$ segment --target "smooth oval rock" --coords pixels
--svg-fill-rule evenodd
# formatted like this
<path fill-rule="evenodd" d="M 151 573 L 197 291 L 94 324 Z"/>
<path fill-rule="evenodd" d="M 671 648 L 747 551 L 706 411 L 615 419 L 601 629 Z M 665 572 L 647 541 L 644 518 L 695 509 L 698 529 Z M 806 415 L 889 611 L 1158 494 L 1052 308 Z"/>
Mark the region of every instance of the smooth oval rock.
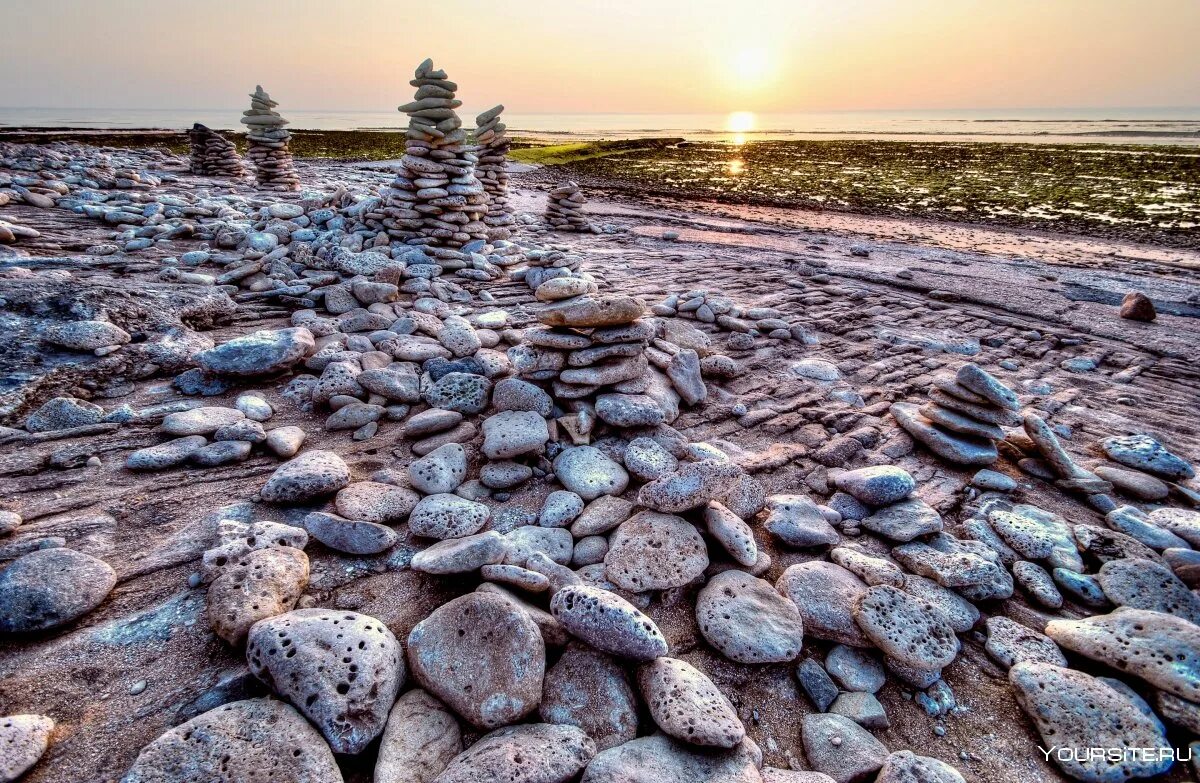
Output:
<path fill-rule="evenodd" d="M 803 647 L 803 621 L 795 604 L 781 595 L 766 581 L 736 570 L 728 570 L 713 577 L 699 593 L 696 603 L 696 615 L 700 630 L 706 640 L 732 661 L 749 664 L 781 662 L 796 659 Z"/>
<path fill-rule="evenodd" d="M 579 642 L 571 642 L 557 661 L 546 673 L 539 715 L 548 723 L 578 726 L 593 740 L 600 751 L 635 739 L 638 727 L 638 704 L 628 676 L 623 667 L 612 657 Z"/>
<path fill-rule="evenodd" d="M 117 581 L 116 572 L 105 562 L 84 553 L 63 547 L 36 550 L 18 557 L 0 573 L 0 633 L 22 633 L 47 630 L 68 624 L 97 608 L 113 589 Z"/>
<path fill-rule="evenodd" d="M 442 702 L 424 690 L 416 688 L 401 695 L 391 710 L 386 727 L 381 738 L 373 779 L 374 783 L 430 783 L 463 750 L 460 729 L 456 718 Z"/>

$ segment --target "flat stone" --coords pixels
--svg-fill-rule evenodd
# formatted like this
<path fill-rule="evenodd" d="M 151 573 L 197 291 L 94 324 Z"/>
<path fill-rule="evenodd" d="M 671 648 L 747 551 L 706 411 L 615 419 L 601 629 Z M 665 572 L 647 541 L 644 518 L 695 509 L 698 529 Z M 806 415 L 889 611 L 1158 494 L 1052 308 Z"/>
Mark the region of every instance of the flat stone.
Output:
<path fill-rule="evenodd" d="M 943 529 L 943 521 L 937 511 L 919 498 L 910 498 L 879 509 L 861 521 L 861 527 L 897 542 L 908 542 L 918 537 L 939 532 Z"/>
<path fill-rule="evenodd" d="M 1099 465 L 1094 470 L 1095 474 L 1102 479 L 1112 483 L 1117 490 L 1128 496 L 1147 501 L 1158 501 L 1165 500 L 1169 495 L 1170 489 L 1167 483 L 1153 476 L 1138 470 L 1130 470 L 1108 465 Z"/>
<path fill-rule="evenodd" d="M 63 547 L 35 550 L 16 558 L 0 574 L 0 633 L 23 633 L 53 629 L 70 623 L 96 609 L 110 593 L 117 581 L 116 572 L 106 562 L 81 552 Z"/>
<path fill-rule="evenodd" d="M 897 751 L 888 756 L 873 783 L 967 783 L 962 775 L 953 767 L 940 760 L 931 757 L 915 755 L 912 751 Z"/>
<path fill-rule="evenodd" d="M 538 526 L 527 525 L 516 528 L 505 535 L 507 551 L 505 562 L 516 565 L 524 566 L 530 558 L 539 553 L 544 555 L 552 561 L 564 566 L 570 563 L 573 550 L 573 538 L 568 530 L 561 528 L 546 528 Z"/>
<path fill-rule="evenodd" d="M 252 673 L 303 713 L 319 729 L 334 752 L 357 754 L 382 733 L 390 710 L 407 675 L 399 642 L 382 622 L 366 615 L 343 610 L 301 609 L 257 622 L 251 629 L 247 641 L 247 660 Z"/>
<path fill-rule="evenodd" d="M 285 504 L 296 504 L 335 493 L 350 484 L 350 470 L 341 457 L 332 451 L 313 450 L 301 454 L 277 468 L 260 492 L 260 496 L 265 502 Z"/>
<path fill-rule="evenodd" d="M 880 465 L 842 472 L 835 477 L 834 483 L 837 488 L 849 494 L 868 506 L 875 507 L 888 506 L 901 501 L 908 497 L 916 487 L 915 482 L 908 472 L 898 467 L 887 465 Z"/>
<path fill-rule="evenodd" d="M 733 750 L 717 752 L 679 742 L 663 733 L 636 739 L 598 753 L 584 772 L 581 783 L 761 783 L 762 779 L 757 768 L 754 754 L 745 742 Z"/>
<path fill-rule="evenodd" d="M 816 503 L 805 495 L 775 495 L 767 499 L 768 515 L 763 525 L 769 532 L 785 544 L 792 547 L 805 548 L 837 545 L 841 538 L 825 517 Z"/>
<path fill-rule="evenodd" d="M 1053 620 L 1046 625 L 1045 633 L 1060 646 L 1142 679 L 1159 688 L 1191 701 L 1200 702 L 1200 668 L 1192 664 L 1200 658 L 1200 627 L 1176 616 L 1140 609 L 1122 609 L 1113 613 L 1074 620 Z"/>
<path fill-rule="evenodd" d="M 453 494 L 435 494 L 423 498 L 410 513 L 408 520 L 409 530 L 414 535 L 439 539 L 458 538 L 478 532 L 487 522 L 490 516 L 490 510 L 486 505 L 465 499 Z"/>
<path fill-rule="evenodd" d="M 206 438 L 201 435 L 183 437 L 134 451 L 127 459 L 125 464 L 128 469 L 138 471 L 156 471 L 178 466 L 189 460 L 193 454 L 208 444 Z"/>
<path fill-rule="evenodd" d="M 853 721 L 839 714 L 806 714 L 802 721 L 802 739 L 807 759 L 814 769 L 831 777 L 838 783 L 850 783 L 867 780 L 882 767 L 889 753 L 883 744 L 863 728 Z"/>
<path fill-rule="evenodd" d="M 437 778 L 438 783 L 477 783 L 491 780 L 509 783 L 564 783 L 576 777 L 596 753 L 595 743 L 581 730 L 573 726 L 544 723 L 504 727 L 485 735 L 454 759 Z"/>
<path fill-rule="evenodd" d="M 710 501 L 705 507 L 703 516 L 709 534 L 738 564 L 749 567 L 754 565 L 758 559 L 758 548 L 751 528 L 747 523 L 718 501 Z"/>
<path fill-rule="evenodd" d="M 667 654 L 668 650 L 666 640 L 653 621 L 620 596 L 603 589 L 580 584 L 563 586 L 555 592 L 550 604 L 551 613 L 573 635 L 596 649 L 619 657 L 636 661 L 650 660 Z"/>
<path fill-rule="evenodd" d="M 402 694 L 391 709 L 386 726 L 381 738 L 374 774 L 374 783 L 431 783 L 462 750 L 462 742 L 457 719 L 441 701 L 423 689 L 416 688 Z"/>
<path fill-rule="evenodd" d="M 638 674 L 639 688 L 655 723 L 667 734 L 678 740 L 692 744 L 711 747 L 734 748 L 745 738 L 745 730 L 732 705 L 705 674 L 686 662 L 675 658 L 661 657 L 640 667 Z"/>
<path fill-rule="evenodd" d="M 408 655 L 414 675 L 421 684 L 474 726 L 485 729 L 498 727 L 521 720 L 536 709 L 541 698 L 545 668 L 545 646 L 537 626 L 528 616 L 509 601 L 497 595 L 475 592 L 461 596 L 442 605 L 414 627 L 408 638 Z"/>
<path fill-rule="evenodd" d="M 1059 515 L 1026 504 L 1018 504 L 1007 510 L 997 509 L 988 514 L 989 524 L 1005 543 L 1024 558 L 1035 561 L 1044 560 L 1055 566 L 1082 572 L 1084 563 L 1078 552 L 1069 524 Z"/>
<path fill-rule="evenodd" d="M 802 617 L 805 634 L 816 638 L 859 647 L 869 647 L 873 644 L 863 633 L 853 616 L 853 608 L 857 600 L 869 587 L 850 571 L 831 563 L 819 560 L 788 566 L 776 583 L 776 589 L 796 605 Z"/>
<path fill-rule="evenodd" d="M 399 538 L 396 532 L 390 528 L 378 523 L 367 521 L 350 519 L 323 512 L 314 512 L 305 516 L 303 523 L 305 530 L 315 539 L 327 547 L 336 551 L 357 555 L 372 555 L 388 550 L 398 542 Z"/>
<path fill-rule="evenodd" d="M 587 504 L 579 516 L 571 525 L 571 532 L 577 539 L 608 532 L 630 517 L 633 506 L 631 502 L 613 495 L 602 495 Z"/>
<path fill-rule="evenodd" d="M 629 477 L 625 469 L 611 459 L 601 451 L 591 446 L 578 446 L 565 449 L 554 459 L 553 468 L 556 476 L 566 489 L 574 492 L 586 501 L 594 500 L 602 495 L 619 495 L 628 487 Z"/>
<path fill-rule="evenodd" d="M 820 662 L 813 658 L 806 658 L 797 666 L 795 674 L 799 685 L 819 712 L 825 712 L 837 697 L 839 693 L 839 689 Z"/>
<path fill-rule="evenodd" d="M 131 339 L 130 334 L 115 324 L 105 321 L 86 320 L 55 324 L 45 330 L 44 339 L 51 344 L 79 351 L 92 351 L 109 346 L 128 344 Z"/>
<path fill-rule="evenodd" d="M 803 648 L 803 623 L 796 605 L 775 591 L 770 583 L 740 571 L 728 570 L 713 577 L 697 596 L 696 615 L 700 631 L 707 641 L 729 659 L 741 663 L 770 663 L 794 660 Z"/>
<path fill-rule="evenodd" d="M 45 403 L 26 419 L 25 426 L 27 431 L 35 433 L 56 431 L 101 423 L 106 413 L 102 407 L 93 403 L 72 397 L 55 397 Z"/>
<path fill-rule="evenodd" d="M 1042 663 L 1060 667 L 1067 667 L 1067 662 L 1058 646 L 1048 637 L 1009 618 L 997 615 L 986 619 L 987 637 L 985 650 L 998 663 L 1007 668 L 1026 662 Z"/>
<path fill-rule="evenodd" d="M 173 436 L 208 435 L 227 425 L 233 424 L 244 419 L 244 414 L 237 409 L 221 407 L 199 407 L 188 410 L 169 414 L 163 419 L 161 430 L 165 433 Z"/>
<path fill-rule="evenodd" d="M 1099 570 L 1098 579 L 1107 598 L 1116 606 L 1160 612 L 1176 616 L 1200 626 L 1200 601 L 1166 565 L 1145 559 L 1120 559 L 1105 563 Z"/>
<path fill-rule="evenodd" d="M 1185 540 L 1193 547 L 1200 547 L 1200 512 L 1188 509 L 1166 508 L 1152 510 L 1148 516 L 1150 522 L 1167 530 Z"/>
<path fill-rule="evenodd" d="M 1014 412 L 1020 410 L 1020 403 L 1015 393 L 976 364 L 969 363 L 962 366 L 956 373 L 957 382 L 974 393 L 987 399 L 991 404 Z"/>
<path fill-rule="evenodd" d="M 1129 506 L 1120 506 L 1105 514 L 1105 524 L 1112 529 L 1130 536 L 1152 549 L 1163 550 L 1171 548 L 1190 548 L 1189 543 L 1183 538 L 1153 523 L 1148 516 L 1135 507 Z"/>
<path fill-rule="evenodd" d="M 545 677 L 539 714 L 546 723 L 576 726 L 584 731 L 595 743 L 598 750 L 605 750 L 635 739 L 638 727 L 638 704 L 629 677 L 620 663 L 610 656 L 577 642 L 571 642 L 564 651 L 555 665 L 548 670 Z"/>
<path fill-rule="evenodd" d="M 413 415 L 406 421 L 402 431 L 404 437 L 410 439 L 418 439 L 436 433 L 451 429 L 463 421 L 464 417 L 461 412 L 436 408 L 431 408 Z"/>
<path fill-rule="evenodd" d="M 338 513 L 349 519 L 385 525 L 398 523 L 408 517 L 421 498 L 417 493 L 407 487 L 372 481 L 352 483 L 338 492 L 334 501 Z"/>
<path fill-rule="evenodd" d="M 943 668 L 951 663 L 957 655 L 960 644 L 944 615 L 932 605 L 891 586 L 880 585 L 869 588 L 857 598 L 853 610 L 853 617 L 867 637 L 889 657 L 905 665 L 932 668 Z"/>
<path fill-rule="evenodd" d="M 284 459 L 290 459 L 298 453 L 307 436 L 303 429 L 297 426 L 285 426 L 273 429 L 267 432 L 265 442 L 267 447 L 277 456 Z"/>
<path fill-rule="evenodd" d="M 830 713 L 849 718 L 859 725 L 869 729 L 885 729 L 890 727 L 890 722 L 882 705 L 873 693 L 861 692 L 846 692 L 839 695 L 828 709 Z"/>
<path fill-rule="evenodd" d="M 274 783 L 341 783 L 342 776 L 329 746 L 314 727 L 288 704 L 271 698 L 260 698 L 233 702 L 217 707 L 167 731 L 141 750 L 132 767 L 122 779 L 123 783 L 193 783 L 198 780 L 219 783 L 243 783 L 252 779 Z"/>
<path fill-rule="evenodd" d="M 631 428 L 656 425 L 663 422 L 665 417 L 663 410 L 655 399 L 645 394 L 620 394 L 610 393 L 598 395 L 596 399 L 596 415 L 605 422 L 619 428 Z"/>
<path fill-rule="evenodd" d="M 825 659 L 825 669 L 845 690 L 854 692 L 877 693 L 886 683 L 886 673 L 881 663 L 871 652 L 858 648 L 839 644 L 832 647 Z"/>
<path fill-rule="evenodd" d="M 732 483 L 741 473 L 741 469 L 729 462 L 709 459 L 681 464 L 675 472 L 667 474 L 643 486 L 638 493 L 638 504 L 665 513 L 678 513 L 702 506 L 718 498 L 730 489 Z"/>
<path fill-rule="evenodd" d="M 484 438 L 482 449 L 483 454 L 490 459 L 506 459 L 542 450 L 550 436 L 545 419 L 539 413 L 530 411 L 505 411 L 494 414 L 483 421 L 482 428 Z"/>
<path fill-rule="evenodd" d="M 1170 748 L 1160 723 L 1146 715 L 1125 695 L 1096 678 L 1082 672 L 1043 663 L 1027 662 L 1015 665 L 1008 674 L 1018 703 L 1029 716 L 1046 746 L 1054 748 L 1110 748 L 1128 751 L 1135 748 Z M 1126 752 L 1119 763 L 1084 753 L 1052 753 L 1050 757 L 1067 774 L 1075 779 L 1100 783 L 1119 783 L 1134 777 L 1152 777 L 1166 771 L 1174 761 L 1170 756 L 1160 759 L 1157 753 L 1138 755 Z"/>
<path fill-rule="evenodd" d="M 1148 473 L 1169 481 L 1178 481 L 1195 477 L 1195 471 L 1186 461 L 1170 452 L 1157 441 L 1148 435 L 1134 435 L 1110 437 L 1101 442 L 1101 447 L 1109 458 L 1125 466 Z"/>
<path fill-rule="evenodd" d="M 541 310 L 537 316 L 539 321 L 547 326 L 586 327 L 597 327 L 627 324 L 641 317 L 645 310 L 644 305 L 636 298 L 624 295 L 605 295 L 603 296 L 582 296 L 557 302 Z"/>
<path fill-rule="evenodd" d="M 247 377 L 274 374 L 288 370 L 315 350 L 314 335 L 307 328 L 297 327 L 278 330 L 263 330 L 231 340 L 219 346 L 197 353 L 193 358 L 202 369 L 214 374 Z"/>
<path fill-rule="evenodd" d="M 505 538 L 495 531 L 488 532 L 440 541 L 414 555 L 410 564 L 412 569 L 420 572 L 441 575 L 467 573 L 479 570 L 484 565 L 501 563 L 508 552 Z"/>
<path fill-rule="evenodd" d="M 477 414 L 483 412 L 489 403 L 492 386 L 491 381 L 482 376 L 459 372 L 452 372 L 445 375 L 430 387 L 425 393 L 425 400 L 431 407 L 458 412 L 464 414 Z"/>
<path fill-rule="evenodd" d="M 688 584 L 701 575 L 709 563 L 707 550 L 702 537 L 694 526 L 677 516 L 644 510 L 622 523 L 610 538 L 608 553 L 605 558 L 605 574 L 615 585 L 634 592 L 644 592 L 648 590 L 663 590 Z"/>
<path fill-rule="evenodd" d="M 907 403 L 896 402 L 891 405 L 890 411 L 899 425 L 915 439 L 923 444 L 939 457 L 960 465 L 987 465 L 996 461 L 999 455 L 993 442 L 983 439 L 944 431 L 935 427 L 926 419 L 920 415 L 918 406 Z"/>

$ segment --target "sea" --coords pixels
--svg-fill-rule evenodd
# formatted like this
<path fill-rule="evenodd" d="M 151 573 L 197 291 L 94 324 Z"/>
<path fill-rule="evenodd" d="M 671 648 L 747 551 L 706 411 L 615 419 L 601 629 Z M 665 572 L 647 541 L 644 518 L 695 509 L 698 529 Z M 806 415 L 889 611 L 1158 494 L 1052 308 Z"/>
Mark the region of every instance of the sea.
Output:
<path fill-rule="evenodd" d="M 1200 107 L 1169 107 L 1165 108 L 928 110 L 759 113 L 743 111 L 703 114 L 603 113 L 539 113 L 505 112 L 504 119 L 513 137 L 550 141 L 659 137 L 681 137 L 688 140 L 741 143 L 758 140 L 824 139 L 869 139 L 922 141 L 952 140 L 1039 143 L 1092 143 L 1200 145 Z M 125 109 L 0 107 L 0 128 L 121 129 L 185 129 L 198 121 L 216 129 L 238 129 L 241 109 Z M 394 131 L 403 127 L 406 119 L 396 111 L 313 110 L 285 107 L 281 110 L 293 129 Z M 459 113 L 466 119 L 478 112 L 465 109 Z"/>

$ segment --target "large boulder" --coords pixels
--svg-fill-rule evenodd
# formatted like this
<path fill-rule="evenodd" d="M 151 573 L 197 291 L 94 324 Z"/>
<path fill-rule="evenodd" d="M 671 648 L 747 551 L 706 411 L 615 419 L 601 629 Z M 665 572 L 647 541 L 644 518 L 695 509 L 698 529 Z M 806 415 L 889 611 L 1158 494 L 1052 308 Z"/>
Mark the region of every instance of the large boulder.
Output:
<path fill-rule="evenodd" d="M 231 340 L 213 348 L 197 353 L 194 358 L 199 366 L 210 373 L 243 377 L 266 375 L 287 371 L 315 350 L 314 336 L 307 328 L 295 327 L 276 330 L 263 330 Z"/>
<path fill-rule="evenodd" d="M 116 572 L 107 563 L 84 553 L 65 548 L 51 548 L 33 551 L 18 558 L 0 573 L 0 633 L 18 633 L 48 630 L 70 623 L 98 607 L 117 583 Z"/>

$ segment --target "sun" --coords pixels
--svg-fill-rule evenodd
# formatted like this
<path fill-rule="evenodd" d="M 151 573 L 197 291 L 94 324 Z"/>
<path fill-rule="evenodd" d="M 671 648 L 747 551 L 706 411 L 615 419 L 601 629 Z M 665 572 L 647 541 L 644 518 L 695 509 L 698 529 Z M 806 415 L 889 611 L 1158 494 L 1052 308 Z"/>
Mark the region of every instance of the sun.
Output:
<path fill-rule="evenodd" d="M 755 126 L 755 116 L 753 112 L 745 111 L 734 111 L 728 117 L 726 123 L 726 130 L 737 133 L 744 133 L 754 130 Z"/>
<path fill-rule="evenodd" d="M 740 80 L 747 82 L 757 82 L 763 80 L 768 76 L 771 66 L 768 52 L 762 48 L 748 48 L 738 51 L 733 58 L 731 72 Z"/>

